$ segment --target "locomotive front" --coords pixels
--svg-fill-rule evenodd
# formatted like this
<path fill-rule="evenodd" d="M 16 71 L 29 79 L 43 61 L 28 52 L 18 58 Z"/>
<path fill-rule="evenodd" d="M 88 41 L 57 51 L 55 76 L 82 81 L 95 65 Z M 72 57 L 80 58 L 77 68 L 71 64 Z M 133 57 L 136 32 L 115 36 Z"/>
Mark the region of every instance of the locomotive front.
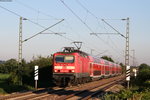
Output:
<path fill-rule="evenodd" d="M 75 72 L 75 54 L 73 53 L 55 53 L 54 56 L 53 66 L 54 68 L 53 73 L 53 77 L 56 84 L 56 85 L 61 86 L 67 86 L 70 82 L 71 84 L 71 80 L 73 80 L 75 75 L 74 76 Z"/>
<path fill-rule="evenodd" d="M 75 71 L 75 65 L 74 60 L 75 62 L 75 56 L 72 54 L 58 54 L 60 53 L 54 55 L 54 73 L 74 73 Z"/>

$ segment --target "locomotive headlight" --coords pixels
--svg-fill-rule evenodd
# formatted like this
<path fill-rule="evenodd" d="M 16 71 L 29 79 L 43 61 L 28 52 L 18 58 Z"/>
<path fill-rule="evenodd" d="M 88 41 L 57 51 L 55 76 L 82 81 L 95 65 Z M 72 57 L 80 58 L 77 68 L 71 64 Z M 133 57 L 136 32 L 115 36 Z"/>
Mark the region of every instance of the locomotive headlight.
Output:
<path fill-rule="evenodd" d="M 54 72 L 57 72 L 57 70 L 54 70 Z"/>
<path fill-rule="evenodd" d="M 64 67 L 60 66 L 56 66 L 53 68 L 58 69 L 62 69 Z"/>
<path fill-rule="evenodd" d="M 73 69 L 72 72 L 75 72 Z"/>
<path fill-rule="evenodd" d="M 75 69 L 75 66 L 67 66 L 66 69 Z"/>

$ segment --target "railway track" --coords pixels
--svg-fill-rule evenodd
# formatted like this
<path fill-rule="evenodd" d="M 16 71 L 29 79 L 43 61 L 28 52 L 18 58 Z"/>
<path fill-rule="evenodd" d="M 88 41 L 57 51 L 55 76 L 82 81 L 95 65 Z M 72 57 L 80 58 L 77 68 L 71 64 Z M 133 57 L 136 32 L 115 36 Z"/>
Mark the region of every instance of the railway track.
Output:
<path fill-rule="evenodd" d="M 111 87 L 119 82 L 120 82 L 124 79 L 121 78 L 117 79 L 119 78 L 111 80 L 111 82 L 107 80 L 103 82 L 98 84 L 94 84 L 94 86 L 88 86 L 88 88 L 79 89 L 79 91 L 75 91 L 75 92 L 71 94 L 66 96 L 67 95 L 61 96 L 58 98 L 56 99 L 58 100 L 87 100 L 91 98 L 95 95 L 101 93 L 101 92 L 106 90 L 107 89 Z"/>
<path fill-rule="evenodd" d="M 34 91 L 30 91 L 19 93 L 11 94 L 6 96 L 2 96 L 1 95 L 0 100 L 7 100 L 16 99 L 20 97 L 23 97 L 28 96 L 26 97 L 31 96 L 37 94 L 43 94 L 47 92 L 48 90 L 52 90 L 52 87 L 51 89 L 47 88 L 48 89 L 42 89 Z M 55 90 L 57 87 L 54 87 Z"/>
<path fill-rule="evenodd" d="M 77 86 L 70 87 L 64 88 L 59 88 L 57 87 L 49 89 L 45 89 L 37 91 L 32 92 L 32 91 L 24 93 L 16 94 L 15 96 L 15 94 L 8 96 L 1 97 L 0 100 L 74 100 L 81 99 L 86 100 L 93 97 L 94 95 L 98 94 L 102 91 L 104 91 L 114 85 L 118 83 L 124 79 L 124 77 L 122 76 L 119 76 L 115 77 L 107 79 L 103 79 L 101 80 L 88 83 Z"/>

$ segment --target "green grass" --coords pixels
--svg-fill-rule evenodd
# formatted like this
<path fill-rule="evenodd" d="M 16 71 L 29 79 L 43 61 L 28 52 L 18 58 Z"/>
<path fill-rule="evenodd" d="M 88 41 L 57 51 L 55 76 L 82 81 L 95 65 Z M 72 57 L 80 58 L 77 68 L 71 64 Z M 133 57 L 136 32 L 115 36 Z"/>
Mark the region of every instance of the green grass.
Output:
<path fill-rule="evenodd" d="M 26 89 L 26 88 L 22 86 L 16 85 L 9 83 L 8 78 L 9 80 L 10 74 L 1 74 L 0 72 L 0 94 L 6 94 L 19 91 Z"/>
<path fill-rule="evenodd" d="M 6 86 L 8 89 L 7 80 L 10 76 L 10 74 L 1 74 L 0 72 L 0 94 L 6 94 L 7 92 L 5 90 Z"/>
<path fill-rule="evenodd" d="M 10 74 L 1 74 L 0 72 L 0 80 L 7 80 L 10 76 Z"/>
<path fill-rule="evenodd" d="M 22 85 L 24 86 L 16 85 L 12 83 L 11 82 L 9 79 L 11 75 L 9 74 L 1 74 L 0 72 L 0 94 L 7 94 L 11 93 L 16 92 L 27 90 L 34 90 L 34 84 L 33 86 L 28 84 L 24 85 L 26 84 Z M 41 80 L 43 81 L 38 81 L 38 88 L 42 88 L 45 87 L 43 88 L 51 86 L 53 84 L 49 81 L 45 81 Z"/>

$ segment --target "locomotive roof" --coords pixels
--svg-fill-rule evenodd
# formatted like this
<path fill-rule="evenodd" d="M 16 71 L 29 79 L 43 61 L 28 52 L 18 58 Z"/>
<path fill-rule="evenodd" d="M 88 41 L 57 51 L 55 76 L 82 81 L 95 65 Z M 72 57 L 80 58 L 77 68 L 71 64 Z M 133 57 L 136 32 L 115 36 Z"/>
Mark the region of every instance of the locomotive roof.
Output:
<path fill-rule="evenodd" d="M 109 65 L 111 64 L 113 66 L 117 65 L 117 66 L 119 65 L 113 62 L 111 62 L 102 58 L 98 57 L 95 57 L 84 52 L 80 50 L 76 49 L 73 47 L 63 47 L 65 48 L 61 51 L 56 53 L 68 54 L 73 53 L 79 53 L 81 56 L 86 57 L 87 57 L 92 61 L 96 63 L 99 63 Z"/>
<path fill-rule="evenodd" d="M 82 56 L 90 56 L 88 54 L 80 50 L 74 49 L 74 47 L 64 47 L 64 50 L 56 53 L 62 53 L 66 54 L 73 53 L 78 53 Z"/>

